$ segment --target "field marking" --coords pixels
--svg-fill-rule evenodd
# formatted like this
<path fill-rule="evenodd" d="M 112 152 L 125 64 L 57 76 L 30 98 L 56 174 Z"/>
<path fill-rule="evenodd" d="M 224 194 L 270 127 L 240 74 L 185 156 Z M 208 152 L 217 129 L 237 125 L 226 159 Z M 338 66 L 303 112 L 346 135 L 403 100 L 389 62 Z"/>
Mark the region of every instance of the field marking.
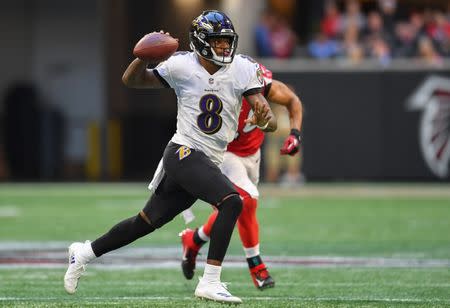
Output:
<path fill-rule="evenodd" d="M 337 301 L 344 302 L 374 302 L 397 303 L 450 303 L 450 299 L 432 298 L 425 299 L 409 298 L 387 298 L 379 297 L 381 298 L 373 297 L 264 297 L 256 296 L 254 297 L 240 297 L 244 300 L 263 301 L 296 301 L 319 302 L 333 302 Z M 194 297 L 188 297 L 152 296 L 140 296 L 132 297 L 129 296 L 125 297 L 90 297 L 76 298 L 76 300 L 81 302 L 92 301 L 99 303 L 98 301 L 103 301 L 106 303 L 113 301 L 153 300 L 157 301 L 178 300 L 199 301 Z M 0 301 L 55 301 L 66 300 L 69 298 L 61 297 L 0 297 Z"/>
<path fill-rule="evenodd" d="M 265 255 L 264 259 L 268 266 L 273 268 L 298 267 L 341 267 L 386 268 L 450 268 L 450 259 L 383 257 L 326 256 L 277 256 Z M 0 242 L 0 268 L 33 268 L 37 267 L 58 268 L 65 267 L 67 262 L 67 244 L 62 242 L 36 243 L 6 242 Z M 182 251 L 179 245 L 166 247 L 134 247 L 121 249 L 110 253 L 106 256 L 93 261 L 89 266 L 96 268 L 121 269 L 144 268 L 179 268 Z M 224 262 L 226 267 L 244 268 L 248 266 L 243 255 L 227 255 Z M 204 266 L 206 256 L 202 255 L 197 258 L 199 267 Z"/>
<path fill-rule="evenodd" d="M 375 283 L 341 282 L 319 283 L 301 283 L 277 282 L 277 286 L 294 287 L 325 288 L 323 287 L 341 287 L 345 288 L 360 287 L 377 287 L 381 286 L 386 287 L 423 288 L 450 288 L 450 283 Z M 154 286 L 184 286 L 190 282 L 186 280 L 182 280 L 179 282 L 155 281 L 125 281 L 127 282 L 119 281 L 115 282 L 109 281 L 108 283 L 97 281 L 90 281 L 88 286 L 135 286 L 139 287 Z M 39 280 L 37 281 L 27 281 L 27 288 L 31 288 L 34 286 L 40 286 L 44 285 L 49 286 L 61 286 L 61 281 L 47 281 Z M 10 277 L 1 284 L 5 285 L 15 285 L 19 280 L 23 280 L 26 276 L 21 276 L 16 279 Z M 251 282 L 228 282 L 226 283 L 232 287 L 248 287 Z M 88 272 L 83 276 L 87 276 Z"/>
<path fill-rule="evenodd" d="M 354 263 L 333 263 L 333 261 L 324 262 L 311 260 L 305 261 L 300 258 L 296 261 L 287 263 L 282 261 L 275 262 L 269 257 L 265 257 L 265 263 L 271 268 L 286 268 L 293 267 L 316 268 L 348 268 L 352 269 L 359 268 L 427 268 L 450 268 L 450 261 L 444 260 L 423 260 L 426 262 L 410 262 L 410 261 L 390 263 L 391 262 L 375 263 L 366 263 L 362 262 Z M 150 269 L 172 269 L 180 267 L 181 257 L 170 261 L 162 259 L 151 259 L 141 260 L 137 264 L 135 260 L 128 260 L 116 261 L 108 260 L 109 263 L 93 263 L 89 264 L 89 268 L 115 270 Z M 31 261 L 14 259 L 4 259 L 0 258 L 0 269 L 37 269 L 42 268 L 55 269 L 67 267 L 66 260 L 54 260 L 51 262 L 44 260 L 35 260 Z M 224 266 L 228 268 L 248 268 L 247 262 L 242 261 L 232 261 L 227 258 L 224 262 Z M 204 259 L 199 259 L 197 267 L 201 269 L 204 268 Z"/>
<path fill-rule="evenodd" d="M 10 218 L 17 217 L 21 215 L 21 211 L 19 207 L 12 205 L 1 205 L 0 208 L 0 218 Z"/>

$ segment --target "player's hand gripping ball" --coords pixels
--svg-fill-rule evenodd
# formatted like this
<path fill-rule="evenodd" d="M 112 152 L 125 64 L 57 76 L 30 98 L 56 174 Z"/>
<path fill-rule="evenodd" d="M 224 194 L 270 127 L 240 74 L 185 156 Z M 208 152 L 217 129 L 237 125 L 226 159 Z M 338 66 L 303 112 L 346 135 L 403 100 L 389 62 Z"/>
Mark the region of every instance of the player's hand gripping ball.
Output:
<path fill-rule="evenodd" d="M 165 33 L 162 31 L 158 32 L 153 32 L 146 35 L 135 45 L 133 52 L 134 55 L 142 60 L 148 61 L 154 63 L 158 63 L 163 61 L 169 58 L 178 48 L 178 39 L 173 38 L 169 33 Z"/>
<path fill-rule="evenodd" d="M 280 150 L 280 154 L 283 155 L 290 155 L 292 156 L 296 154 L 299 150 L 301 142 L 301 138 L 300 133 L 297 129 L 291 129 L 290 135 L 285 139 L 283 146 Z"/>

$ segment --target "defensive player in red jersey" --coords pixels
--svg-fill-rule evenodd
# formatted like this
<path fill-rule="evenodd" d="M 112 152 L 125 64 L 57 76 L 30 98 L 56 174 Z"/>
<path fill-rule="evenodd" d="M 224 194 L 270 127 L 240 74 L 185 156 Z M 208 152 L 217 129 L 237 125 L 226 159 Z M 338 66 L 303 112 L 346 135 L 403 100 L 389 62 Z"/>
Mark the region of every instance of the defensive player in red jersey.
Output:
<path fill-rule="evenodd" d="M 248 124 L 248 119 L 252 117 L 253 112 L 249 104 L 243 99 L 236 138 L 228 146 L 221 168 L 222 172 L 229 178 L 239 192 L 243 202 L 243 209 L 238 219 L 238 228 L 252 279 L 256 287 L 261 290 L 272 287 L 275 283 L 260 256 L 259 237 L 259 227 L 256 215 L 257 202 L 259 194 L 257 186 L 259 180 L 260 160 L 260 148 L 264 139 L 264 132 L 255 126 Z M 302 105 L 298 96 L 281 81 L 272 80 L 272 72 L 260 64 L 264 79 L 264 94 L 269 101 L 286 107 L 289 114 L 291 130 L 280 151 L 280 155 L 294 155 L 299 151 L 300 141 L 300 132 L 302 121 Z M 211 229 L 217 216 L 217 211 L 214 211 L 203 226 L 194 230 L 186 229 L 180 233 L 183 247 L 183 254 L 182 267 L 184 276 L 188 279 L 192 279 L 195 270 L 196 258 L 200 249 L 209 239 Z"/>

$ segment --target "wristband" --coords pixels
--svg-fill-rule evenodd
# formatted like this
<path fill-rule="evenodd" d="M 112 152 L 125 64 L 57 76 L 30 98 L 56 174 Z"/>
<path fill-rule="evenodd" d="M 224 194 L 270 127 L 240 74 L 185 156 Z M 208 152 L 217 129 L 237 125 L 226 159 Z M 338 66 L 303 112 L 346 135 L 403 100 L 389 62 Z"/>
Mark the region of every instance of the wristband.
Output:
<path fill-rule="evenodd" d="M 296 136 L 295 137 L 299 140 L 301 140 L 301 134 L 299 130 L 294 128 L 292 130 L 291 128 L 290 135 Z"/>

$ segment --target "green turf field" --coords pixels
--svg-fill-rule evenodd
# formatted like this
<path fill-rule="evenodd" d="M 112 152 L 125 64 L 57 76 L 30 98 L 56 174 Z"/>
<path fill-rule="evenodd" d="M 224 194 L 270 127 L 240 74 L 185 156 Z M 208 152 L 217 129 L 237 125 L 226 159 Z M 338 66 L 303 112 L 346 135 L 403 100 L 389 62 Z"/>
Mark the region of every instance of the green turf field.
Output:
<path fill-rule="evenodd" d="M 230 291 L 244 299 L 244 306 L 255 307 L 394 307 L 450 307 L 450 185 L 363 185 L 308 185 L 297 190 L 282 190 L 271 188 L 263 188 L 258 212 L 261 229 L 261 247 L 263 255 L 273 256 L 306 257 L 311 259 L 323 257 L 399 259 L 400 264 L 387 266 L 329 265 L 322 267 L 312 267 L 305 265 L 285 266 L 279 264 L 270 269 L 278 285 L 274 289 L 261 292 L 253 288 L 246 268 L 224 267 L 222 280 L 230 282 Z M 145 184 L 75 184 L 43 185 L 23 184 L 19 185 L 3 184 L 0 188 L 0 258 L 8 252 L 8 245 L 52 244 L 63 247 L 71 242 L 96 238 L 121 219 L 134 215 L 140 210 L 149 196 Z M 0 306 L 106 306 L 195 307 L 216 305 L 195 300 L 192 295 L 197 281 L 185 281 L 178 268 L 90 268 L 82 279 L 78 292 L 73 297 L 65 294 L 61 283 L 66 268 L 62 266 L 40 268 L 35 265 L 31 268 L 11 266 L 5 261 L 0 266 Z M 174 247 L 179 248 L 178 232 L 186 226 L 178 216 L 173 222 L 146 238 L 137 241 L 132 247 Z M 202 222 L 212 210 L 205 203 L 197 203 L 194 209 L 197 218 L 190 227 Z M 228 253 L 233 256 L 243 256 L 236 231 Z"/>

